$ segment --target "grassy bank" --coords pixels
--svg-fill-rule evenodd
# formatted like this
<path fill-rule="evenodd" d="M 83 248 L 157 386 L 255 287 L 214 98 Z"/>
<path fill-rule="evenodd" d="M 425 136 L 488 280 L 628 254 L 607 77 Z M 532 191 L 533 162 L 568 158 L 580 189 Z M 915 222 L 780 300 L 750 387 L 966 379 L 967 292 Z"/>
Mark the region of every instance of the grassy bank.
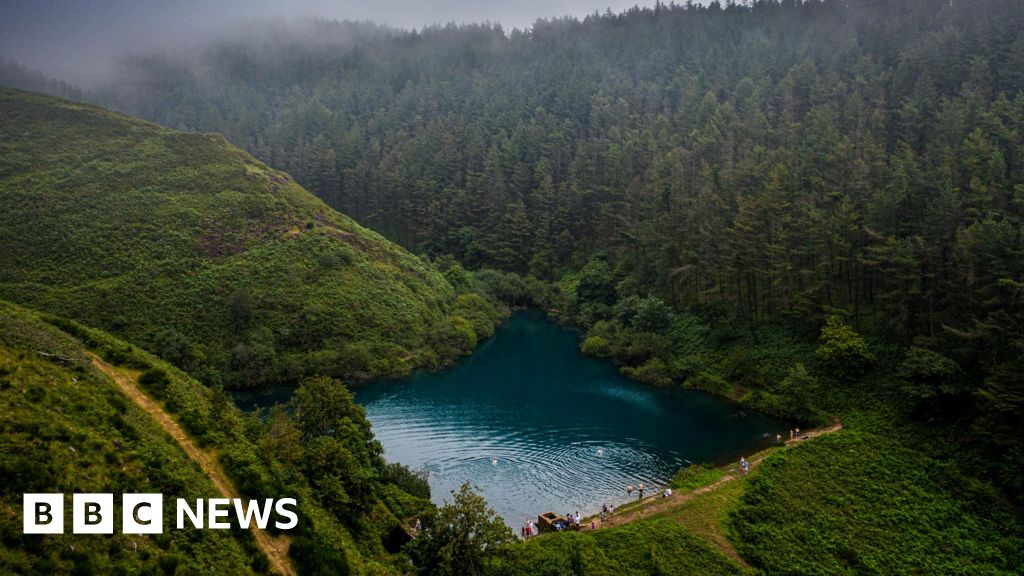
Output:
<path fill-rule="evenodd" d="M 646 544 L 652 557 L 693 538 L 702 545 L 689 551 L 709 564 L 679 566 L 680 574 L 715 573 L 716 568 L 736 572 L 749 568 L 758 572 L 795 575 L 876 573 L 893 574 L 1015 574 L 1024 568 L 1024 523 L 989 484 L 964 475 L 958 468 L 932 455 L 926 446 L 916 446 L 907 430 L 883 426 L 881 419 L 854 415 L 843 430 L 753 455 L 749 460 L 756 462 L 749 475 L 740 477 L 733 468 L 705 468 L 680 478 L 678 491 L 693 493 L 670 506 L 657 497 L 617 508 L 616 516 L 632 518 L 627 524 L 579 533 L 544 536 L 516 546 L 522 549 L 506 553 L 497 567 L 545 565 L 580 565 L 575 574 L 638 573 L 595 555 L 586 558 L 599 562 L 597 566 L 573 560 L 590 546 L 602 545 L 615 550 L 628 549 L 638 534 L 651 534 Z M 640 551 L 622 553 L 634 566 L 655 569 Z M 720 482 L 728 474 L 737 476 L 734 481 Z M 724 557 L 729 564 L 716 564 Z"/>

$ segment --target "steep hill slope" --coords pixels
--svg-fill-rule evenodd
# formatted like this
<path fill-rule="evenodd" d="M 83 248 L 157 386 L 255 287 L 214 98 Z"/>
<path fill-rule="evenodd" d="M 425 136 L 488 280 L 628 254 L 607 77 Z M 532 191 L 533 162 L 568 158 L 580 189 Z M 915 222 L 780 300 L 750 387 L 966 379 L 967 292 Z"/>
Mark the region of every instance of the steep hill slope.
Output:
<path fill-rule="evenodd" d="M 96 330 L 0 301 L 0 573 L 108 574 L 117 573 L 242 574 L 294 569 L 298 574 L 398 574 L 394 535 L 401 533 L 400 519 L 430 507 L 426 498 L 413 496 L 399 488 L 417 483 L 406 469 L 384 463 L 372 449 L 375 443 L 361 411 L 337 382 L 327 381 L 333 392 L 321 387 L 318 401 L 337 410 L 329 421 L 331 430 L 360 430 L 343 434 L 302 434 L 304 422 L 278 410 L 266 417 L 241 414 L 223 392 L 213 391 L 150 354 Z M 65 535 L 23 536 L 21 493 L 158 492 L 165 496 L 165 533 L 158 536 L 106 536 Z M 226 493 L 249 499 L 297 498 L 298 526 L 287 532 L 266 532 L 258 542 L 248 530 L 175 530 L 173 502 L 176 498 L 214 498 Z M 361 459 L 361 446 L 371 447 L 371 457 Z"/>
<path fill-rule="evenodd" d="M 457 332 L 446 319 L 446 307 L 455 294 L 444 278 L 409 253 L 331 209 L 296 184 L 288 175 L 271 169 L 214 135 L 183 134 L 93 107 L 3 88 L 0 92 L 0 266 L 0 296 L 101 327 L 141 345 L 210 382 L 236 386 L 295 381 L 307 374 L 322 373 L 354 379 L 398 373 L 445 360 L 452 348 L 429 334 Z"/>
<path fill-rule="evenodd" d="M 247 536 L 212 530 L 168 533 L 157 538 L 116 534 L 110 537 L 59 535 L 41 537 L 21 535 L 22 493 L 43 492 L 165 492 L 165 499 L 216 497 L 216 489 L 154 421 L 118 392 L 114 383 L 92 366 L 83 344 L 24 310 L 0 301 L 0 449 L 0 573 L 151 573 L 179 569 L 182 573 L 247 574 L 267 563 Z M 70 533 L 70 519 L 66 519 L 65 527 Z"/>

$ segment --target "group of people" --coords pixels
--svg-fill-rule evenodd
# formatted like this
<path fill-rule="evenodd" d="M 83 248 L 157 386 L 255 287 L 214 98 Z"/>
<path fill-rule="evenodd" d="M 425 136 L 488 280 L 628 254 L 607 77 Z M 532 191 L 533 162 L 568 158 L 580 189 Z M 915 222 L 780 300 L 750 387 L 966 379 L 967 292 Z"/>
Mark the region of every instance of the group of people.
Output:
<path fill-rule="evenodd" d="M 578 529 L 581 523 L 581 517 L 578 511 L 574 514 L 566 514 L 566 520 L 564 524 L 557 523 L 553 526 L 558 530 L 576 528 Z M 606 519 L 613 514 L 615 510 L 614 505 L 610 506 L 605 503 L 598 517 L 602 526 Z M 527 539 L 537 534 L 537 528 L 531 519 L 523 527 L 523 537 Z M 750 463 L 744 456 L 739 459 L 739 466 L 744 476 L 750 471 Z M 800 430 L 798 427 L 790 430 L 790 440 L 800 438 Z M 637 486 L 638 498 L 642 500 L 645 488 L 641 481 Z M 672 495 L 672 488 L 668 486 L 660 496 L 666 498 Z M 627 496 L 631 496 L 634 491 L 634 486 L 629 483 L 626 487 Z M 776 434 L 776 443 L 781 445 L 783 441 L 782 434 Z M 597 528 L 596 521 L 592 520 L 590 525 L 592 530 Z M 599 450 L 599 455 L 604 451 Z"/>
<path fill-rule="evenodd" d="M 583 518 L 578 510 L 574 513 L 567 513 L 562 521 L 560 518 L 552 523 L 552 527 L 557 531 L 577 529 L 583 527 Z M 590 529 L 595 531 L 598 527 L 598 520 L 602 526 L 606 520 L 615 513 L 615 509 L 614 505 L 604 504 L 596 519 L 591 519 Z M 524 539 L 528 539 L 540 533 L 538 527 L 532 520 L 527 519 L 522 528 L 521 533 Z"/>
<path fill-rule="evenodd" d="M 643 499 L 644 487 L 643 482 L 640 482 L 637 487 L 639 494 L 639 499 Z M 626 486 L 627 496 L 631 496 L 632 492 L 634 491 L 634 487 L 630 484 Z"/>
<path fill-rule="evenodd" d="M 534 536 L 538 534 L 537 526 L 535 524 L 532 520 L 528 519 L 522 528 L 522 537 L 527 540 Z"/>
<path fill-rule="evenodd" d="M 795 429 L 790 429 L 789 434 L 789 440 L 793 440 L 801 437 L 800 427 L 793 428 Z M 776 434 L 776 445 L 783 445 L 783 438 L 781 434 Z"/>

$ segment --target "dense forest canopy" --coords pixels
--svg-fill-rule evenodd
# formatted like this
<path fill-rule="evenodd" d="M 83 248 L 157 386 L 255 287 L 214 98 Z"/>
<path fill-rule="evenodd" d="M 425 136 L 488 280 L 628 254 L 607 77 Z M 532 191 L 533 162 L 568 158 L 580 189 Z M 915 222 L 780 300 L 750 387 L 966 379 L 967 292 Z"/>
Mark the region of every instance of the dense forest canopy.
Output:
<path fill-rule="evenodd" d="M 262 162 L 210 135 L 181 134 L 87 107 L 0 90 L 0 185 L 0 240 L 16 248 L 0 255 L 0 296 L 110 330 L 189 372 L 209 388 L 126 344 L 107 344 L 104 353 L 158 365 L 205 406 L 229 403 L 219 387 L 305 382 L 289 407 L 239 425 L 263 455 L 227 466 L 257 494 L 286 481 L 316 493 L 315 528 L 356 519 L 327 537 L 304 528 L 291 551 L 296 564 L 330 572 L 378 559 L 389 568 L 457 573 L 453 559 L 503 575 L 541 566 L 601 567 L 586 573 L 740 572 L 729 558 L 769 571 L 1019 572 L 1020 504 L 1024 498 L 1024 56 L 1024 7 L 1019 0 L 788 0 L 656 6 L 536 22 L 528 31 L 486 24 L 436 26 L 412 31 L 354 22 L 264 23 L 187 48 L 126 58 L 109 84 L 83 97 L 177 130 L 221 133 Z M 466 485 L 452 506 L 430 510 L 426 484 L 400 465 L 386 465 L 361 412 L 338 382 L 314 373 L 356 382 L 447 365 L 489 337 L 510 308 L 533 304 L 581 328 L 583 353 L 616 361 L 625 375 L 653 384 L 709 391 L 806 427 L 843 423 L 836 435 L 767 457 L 762 471 L 730 488 L 732 503 L 714 522 L 728 527 L 724 557 L 662 518 L 516 548 L 481 498 Z M 74 88 L 0 61 L 0 82 L 76 97 Z M 425 530 L 404 558 L 390 556 L 387 530 L 422 512 Z M 447 530 L 457 516 L 483 529 L 475 545 L 450 552 L 474 532 Z M 73 335 L 117 342 L 71 323 L 51 319 Z M 192 430 L 202 436 L 217 428 L 205 407 Z M 414 257 L 362 225 L 424 256 Z M 153 232 L 136 246 L 135 229 Z M 936 555 L 935 542 L 957 542 Z"/>
<path fill-rule="evenodd" d="M 455 258 L 470 268 L 491 266 L 549 280 L 580 270 L 614 275 L 610 294 L 576 295 L 584 328 L 609 315 L 603 308 L 628 295 L 655 296 L 679 310 L 713 310 L 738 324 L 781 321 L 812 335 L 830 314 L 844 314 L 855 327 L 913 349 L 928 405 L 984 406 L 989 430 L 1011 428 L 1024 335 L 1024 219 L 1024 11 L 1016 0 L 828 1 L 665 6 L 538 22 L 531 29 L 507 31 L 496 25 L 451 25 L 408 32 L 355 23 L 309 22 L 302 28 L 210 43 L 189 53 L 152 55 L 127 60 L 118 79 L 95 97 L 108 104 L 173 127 L 219 132 L 270 164 L 287 170 L 328 203 L 412 249 Z M 942 378 L 957 373 L 957 386 Z"/>
<path fill-rule="evenodd" d="M 353 23 L 311 22 L 303 29 L 211 44 L 191 56 L 156 55 L 131 59 L 100 100 L 171 127 L 219 132 L 272 165 L 286 170 L 331 205 L 411 248 L 454 256 L 469 267 L 490 266 L 550 278 L 580 265 L 597 250 L 610 250 L 639 283 L 679 306 L 726 302 L 745 318 L 804 317 L 824 305 L 879 319 L 896 334 L 938 336 L 945 326 L 973 335 L 988 314 L 1014 299 L 1016 288 L 998 280 L 1020 277 L 1021 128 L 1024 81 L 1024 13 L 1014 1 L 757 2 L 747 5 L 669 6 L 537 23 L 529 32 L 488 25 L 445 26 L 410 33 Z"/>

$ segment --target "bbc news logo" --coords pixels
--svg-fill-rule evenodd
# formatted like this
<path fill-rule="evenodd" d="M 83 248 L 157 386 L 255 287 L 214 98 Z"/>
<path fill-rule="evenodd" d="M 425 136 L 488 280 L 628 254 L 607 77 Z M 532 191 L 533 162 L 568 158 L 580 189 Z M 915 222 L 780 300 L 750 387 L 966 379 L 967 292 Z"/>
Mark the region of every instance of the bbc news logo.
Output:
<path fill-rule="evenodd" d="M 250 500 L 219 498 L 189 500 L 178 498 L 175 503 L 176 529 L 180 530 L 190 526 L 199 529 L 229 529 L 232 512 L 241 528 L 248 528 L 252 525 L 265 530 L 270 524 L 272 513 L 279 517 L 272 523 L 276 529 L 289 530 L 297 525 L 296 502 L 294 498 Z M 71 516 L 73 534 L 113 534 L 115 525 L 114 495 L 109 493 L 73 494 Z M 163 495 L 152 493 L 140 494 L 123 494 L 121 498 L 121 532 L 127 534 L 161 534 L 164 530 Z M 23 534 L 63 534 L 65 530 L 65 495 L 60 493 L 47 494 L 23 494 Z"/>

